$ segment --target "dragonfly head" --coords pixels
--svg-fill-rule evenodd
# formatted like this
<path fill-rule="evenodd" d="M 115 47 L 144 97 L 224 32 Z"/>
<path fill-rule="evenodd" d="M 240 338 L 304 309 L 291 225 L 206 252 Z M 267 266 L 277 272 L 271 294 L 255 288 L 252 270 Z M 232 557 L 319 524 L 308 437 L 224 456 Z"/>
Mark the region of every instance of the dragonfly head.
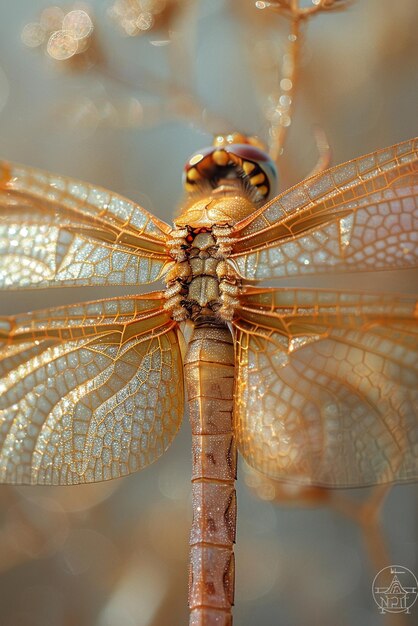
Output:
<path fill-rule="evenodd" d="M 187 192 L 193 195 L 215 190 L 226 194 L 235 194 L 239 191 L 250 199 L 255 206 L 260 206 L 275 193 L 277 185 L 277 171 L 273 161 L 264 148 L 262 143 L 256 137 L 247 137 L 239 133 L 234 133 L 227 135 L 217 135 L 212 146 L 196 152 L 187 162 L 184 169 L 183 183 Z"/>

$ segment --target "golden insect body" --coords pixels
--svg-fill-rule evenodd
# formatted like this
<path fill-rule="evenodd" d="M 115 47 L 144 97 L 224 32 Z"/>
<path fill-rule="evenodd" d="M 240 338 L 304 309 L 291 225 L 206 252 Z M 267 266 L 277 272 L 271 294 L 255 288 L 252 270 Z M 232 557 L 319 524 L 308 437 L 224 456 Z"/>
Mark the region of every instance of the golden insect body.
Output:
<path fill-rule="evenodd" d="M 251 281 L 325 273 L 415 268 L 417 264 L 417 141 L 407 141 L 317 174 L 270 200 L 275 176 L 269 159 L 253 141 L 232 136 L 193 156 L 186 167 L 185 184 L 189 195 L 173 229 L 134 203 L 104 189 L 23 166 L 3 164 L 0 179 L 0 287 L 12 289 L 104 285 L 141 285 L 165 278 L 166 291 L 60 307 L 0 319 L 0 481 L 11 484 L 71 484 L 100 481 L 129 474 L 157 460 L 173 440 L 183 416 L 185 381 L 190 409 L 193 443 L 193 512 L 189 600 L 192 626 L 231 625 L 234 588 L 234 570 L 236 446 L 250 465 L 273 479 L 293 480 L 303 485 L 356 486 L 418 479 L 418 357 L 417 301 L 412 297 L 325 290 L 252 287 Z M 182 350 L 181 328 L 186 319 L 194 327 L 186 353 Z"/>

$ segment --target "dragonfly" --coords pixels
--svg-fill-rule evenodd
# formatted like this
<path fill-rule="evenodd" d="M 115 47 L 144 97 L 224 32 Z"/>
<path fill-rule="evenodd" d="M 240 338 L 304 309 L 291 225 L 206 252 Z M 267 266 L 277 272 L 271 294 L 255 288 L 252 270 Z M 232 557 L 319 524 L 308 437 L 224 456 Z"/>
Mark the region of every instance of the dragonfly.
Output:
<path fill-rule="evenodd" d="M 9 290 L 79 286 L 141 286 L 164 280 L 164 290 L 56 307 L 0 318 L 0 482 L 11 484 L 73 485 L 119 478 L 140 470 L 158 459 L 171 444 L 182 422 L 187 397 L 192 433 L 192 526 L 190 535 L 189 600 L 191 626 L 231 626 L 234 597 L 237 449 L 250 466 L 272 479 L 323 487 L 349 487 L 417 480 L 418 476 L 418 305 L 416 297 L 380 293 L 266 286 L 267 281 L 317 275 L 417 268 L 417 140 L 408 140 L 315 174 L 276 196 L 277 173 L 273 162 L 256 138 L 234 133 L 216 136 L 213 145 L 194 154 L 184 168 L 185 198 L 172 227 L 127 198 L 88 183 L 20 165 L 3 162 L 0 169 L 0 288 Z"/>

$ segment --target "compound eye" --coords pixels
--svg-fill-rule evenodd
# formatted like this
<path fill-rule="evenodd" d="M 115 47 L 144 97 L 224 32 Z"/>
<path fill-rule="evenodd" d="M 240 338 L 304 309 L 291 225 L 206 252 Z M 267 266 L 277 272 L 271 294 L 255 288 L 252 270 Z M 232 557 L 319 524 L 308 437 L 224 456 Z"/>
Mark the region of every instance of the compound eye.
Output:
<path fill-rule="evenodd" d="M 212 160 L 211 156 L 214 151 L 214 147 L 210 147 L 197 151 L 192 155 L 184 166 L 183 179 L 183 186 L 189 191 L 193 191 L 195 185 L 205 179 L 210 179 L 214 174 L 215 166 Z"/>
<path fill-rule="evenodd" d="M 232 153 L 239 157 L 243 160 L 242 168 L 249 177 L 250 183 L 257 187 L 260 192 L 264 195 L 266 199 L 270 198 L 275 194 L 278 183 L 278 173 L 275 163 L 267 153 L 258 147 L 248 144 L 231 144 L 226 148 L 228 152 Z M 258 167 L 252 167 L 255 163 Z M 267 186 L 267 190 L 263 189 Z"/>
<path fill-rule="evenodd" d="M 232 143 L 219 147 L 209 147 L 197 152 L 189 159 L 184 168 L 183 183 L 187 191 L 192 192 L 198 190 L 200 185 L 205 181 L 211 181 L 216 187 L 216 181 L 220 178 L 234 177 L 246 180 L 250 185 L 256 189 L 260 200 L 266 200 L 274 195 L 277 186 L 278 178 L 276 166 L 271 158 L 265 151 L 258 147 L 247 143 Z"/>

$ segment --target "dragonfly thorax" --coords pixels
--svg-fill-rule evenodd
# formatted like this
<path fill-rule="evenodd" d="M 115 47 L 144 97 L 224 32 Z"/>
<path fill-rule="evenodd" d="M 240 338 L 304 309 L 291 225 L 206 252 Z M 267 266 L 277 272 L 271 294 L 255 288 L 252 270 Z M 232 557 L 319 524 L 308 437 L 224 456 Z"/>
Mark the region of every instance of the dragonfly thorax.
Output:
<path fill-rule="evenodd" d="M 181 214 L 175 220 L 175 225 L 179 228 L 183 228 L 186 226 L 196 229 L 201 228 L 212 228 L 214 224 L 232 225 L 249 216 L 254 211 L 257 206 L 251 197 L 241 191 L 236 189 L 232 181 L 228 184 L 224 183 L 210 193 L 210 195 L 206 194 L 201 197 L 196 197 L 192 196 L 183 203 Z"/>
<path fill-rule="evenodd" d="M 170 251 L 176 263 L 167 276 L 167 288 L 165 293 L 167 300 L 167 308 L 171 310 L 174 319 L 179 320 L 190 319 L 195 320 L 203 316 L 227 320 L 232 319 L 234 309 L 238 302 L 237 297 L 239 293 L 241 284 L 233 269 L 226 262 L 232 247 L 229 242 L 230 226 L 199 227 L 195 228 L 189 226 L 182 228 L 178 228 L 173 231 L 173 238 L 170 243 Z"/>

